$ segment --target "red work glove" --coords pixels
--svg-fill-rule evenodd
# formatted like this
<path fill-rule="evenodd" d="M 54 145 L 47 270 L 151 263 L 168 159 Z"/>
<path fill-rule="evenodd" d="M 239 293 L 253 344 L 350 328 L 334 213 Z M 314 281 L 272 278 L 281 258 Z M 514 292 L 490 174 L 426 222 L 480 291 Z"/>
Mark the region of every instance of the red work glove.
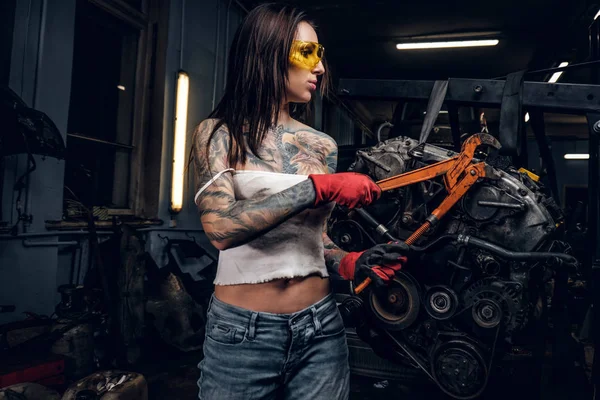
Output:
<path fill-rule="evenodd" d="M 385 286 L 392 280 L 396 272 L 400 270 L 407 260 L 406 255 L 409 250 L 409 246 L 402 242 L 391 242 L 387 244 L 380 244 L 362 252 L 350 252 L 340 261 L 339 272 L 342 277 L 348 280 L 354 280 L 356 284 L 360 284 L 368 276 L 378 287 Z"/>
<path fill-rule="evenodd" d="M 331 202 L 335 202 L 340 205 L 352 208 L 366 206 L 370 204 L 381 196 L 381 190 L 377 184 L 367 175 L 351 172 L 342 172 L 344 173 L 326 174 L 312 174 L 308 176 L 313 182 L 316 194 L 315 207 Z"/>

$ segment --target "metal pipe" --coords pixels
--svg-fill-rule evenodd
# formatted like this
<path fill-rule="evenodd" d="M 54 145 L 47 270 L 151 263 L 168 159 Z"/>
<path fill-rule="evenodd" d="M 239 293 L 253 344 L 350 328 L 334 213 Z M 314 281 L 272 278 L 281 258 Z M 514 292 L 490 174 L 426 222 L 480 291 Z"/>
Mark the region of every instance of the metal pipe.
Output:
<path fill-rule="evenodd" d="M 168 228 L 142 228 L 140 229 L 136 229 L 137 232 L 151 232 L 155 231 L 160 232 L 204 232 L 204 230 L 202 229 L 188 229 Z"/>
<path fill-rule="evenodd" d="M 67 136 L 76 138 L 84 140 L 91 141 L 98 143 L 117 147 L 122 148 L 130 149 L 134 149 L 134 146 L 124 144 L 120 143 L 107 141 L 82 135 L 76 134 L 67 134 Z"/>
<path fill-rule="evenodd" d="M 387 121 L 386 121 L 379 126 L 377 130 L 377 141 L 380 142 L 381 142 L 381 130 L 386 127 L 390 127 L 390 128 L 394 126 L 393 124 Z"/>
<path fill-rule="evenodd" d="M 26 247 L 48 247 L 57 246 L 55 247 L 62 246 L 77 245 L 80 243 L 77 241 L 59 241 L 55 242 L 49 241 L 32 241 L 28 239 L 24 239 L 26 240 L 23 240 L 23 246 Z"/>
<path fill-rule="evenodd" d="M 9 240 L 29 238 L 37 238 L 59 236 L 68 236 L 89 235 L 89 231 L 55 231 L 57 232 L 33 233 L 28 233 L 13 235 L 0 235 L 0 240 Z M 112 232 L 97 232 L 97 235 L 109 236 L 115 234 Z"/>
<path fill-rule="evenodd" d="M 226 14 L 226 26 L 225 30 L 224 51 L 224 73 L 223 86 L 223 90 L 225 90 L 227 81 L 228 63 L 229 60 L 228 55 L 229 40 L 230 18 L 230 11 L 231 5 L 233 0 L 229 0 L 227 9 Z"/>
<path fill-rule="evenodd" d="M 215 106 L 216 98 L 216 94 L 218 71 L 218 67 L 217 69 L 219 51 L 220 41 L 220 6 L 221 0 L 217 0 L 217 16 L 216 31 L 215 54 L 214 67 L 213 82 L 212 105 L 211 110 L 214 110 Z"/>
<path fill-rule="evenodd" d="M 525 209 L 525 205 L 521 203 L 522 204 L 515 204 L 507 203 L 492 201 L 478 201 L 477 205 L 482 206 L 491 207 L 502 208 L 506 208 L 518 210 L 523 210 Z"/>

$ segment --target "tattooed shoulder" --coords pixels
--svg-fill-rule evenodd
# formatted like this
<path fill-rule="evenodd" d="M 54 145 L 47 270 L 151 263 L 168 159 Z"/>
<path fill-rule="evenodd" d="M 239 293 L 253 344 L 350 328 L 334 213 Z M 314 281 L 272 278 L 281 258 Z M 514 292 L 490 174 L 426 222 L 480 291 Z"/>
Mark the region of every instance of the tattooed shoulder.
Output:
<path fill-rule="evenodd" d="M 230 145 L 230 135 L 225 125 L 219 127 L 212 137 L 207 148 L 208 141 L 218 121 L 214 119 L 207 119 L 200 123 L 194 133 L 193 146 L 194 158 L 196 169 L 197 185 L 201 185 L 210 179 L 216 173 L 228 168 L 228 160 L 227 156 Z"/>

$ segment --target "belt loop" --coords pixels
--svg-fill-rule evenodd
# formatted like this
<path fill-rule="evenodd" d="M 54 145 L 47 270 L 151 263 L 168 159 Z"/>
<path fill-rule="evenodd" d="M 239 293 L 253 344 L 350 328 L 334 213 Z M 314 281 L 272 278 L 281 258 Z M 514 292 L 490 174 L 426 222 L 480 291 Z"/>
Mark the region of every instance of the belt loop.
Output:
<path fill-rule="evenodd" d="M 313 305 L 311 308 L 313 319 L 313 323 L 315 327 L 315 331 L 317 335 L 323 334 L 322 333 L 322 327 L 318 317 L 317 310 Z"/>
<path fill-rule="evenodd" d="M 254 340 L 255 336 L 256 328 L 256 322 L 258 314 L 257 312 L 252 312 L 249 324 L 248 331 L 248 340 Z"/>
<path fill-rule="evenodd" d="M 213 301 L 215 297 L 215 296 L 214 292 L 210 297 L 210 298 L 207 308 L 207 313 L 210 312 L 212 304 L 213 304 Z"/>

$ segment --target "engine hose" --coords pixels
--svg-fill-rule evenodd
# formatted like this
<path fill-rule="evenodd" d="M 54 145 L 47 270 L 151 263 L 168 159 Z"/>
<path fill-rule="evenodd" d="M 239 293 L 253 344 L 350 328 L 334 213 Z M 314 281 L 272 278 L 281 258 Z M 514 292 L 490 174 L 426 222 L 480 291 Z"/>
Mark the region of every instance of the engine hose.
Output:
<path fill-rule="evenodd" d="M 458 234 L 448 234 L 439 237 L 424 246 L 410 246 L 411 250 L 418 253 L 428 251 L 433 248 L 450 241 L 456 241 L 457 243 L 478 248 L 497 255 L 508 260 L 521 261 L 540 260 L 544 260 L 552 258 L 557 258 L 562 260 L 568 264 L 577 264 L 576 258 L 568 254 L 553 252 L 515 252 L 504 248 L 487 241 L 466 235 Z"/>
<path fill-rule="evenodd" d="M 461 234 L 451 234 L 443 235 L 424 246 L 420 247 L 411 245 L 413 241 L 421 235 L 415 232 L 408 238 L 406 242 L 414 252 L 424 252 L 448 241 L 456 241 L 460 244 L 477 247 L 509 260 L 521 261 L 540 260 L 544 260 L 554 258 L 560 259 L 569 264 L 577 264 L 577 260 L 572 256 L 563 253 L 549 252 L 517 252 L 511 251 L 487 241 L 470 236 Z M 388 228 L 380 223 L 366 211 L 360 208 L 355 211 L 379 233 L 384 236 L 393 241 L 398 241 L 389 232 Z M 420 229 L 425 227 L 427 225 L 423 225 Z"/>
<path fill-rule="evenodd" d="M 457 242 L 468 246 L 471 245 L 495 254 L 505 259 L 519 261 L 542 260 L 553 258 L 557 258 L 562 260 L 569 264 L 577 264 L 576 258 L 567 254 L 554 252 L 514 252 L 501 247 L 486 241 L 466 235 L 456 235 Z"/>

